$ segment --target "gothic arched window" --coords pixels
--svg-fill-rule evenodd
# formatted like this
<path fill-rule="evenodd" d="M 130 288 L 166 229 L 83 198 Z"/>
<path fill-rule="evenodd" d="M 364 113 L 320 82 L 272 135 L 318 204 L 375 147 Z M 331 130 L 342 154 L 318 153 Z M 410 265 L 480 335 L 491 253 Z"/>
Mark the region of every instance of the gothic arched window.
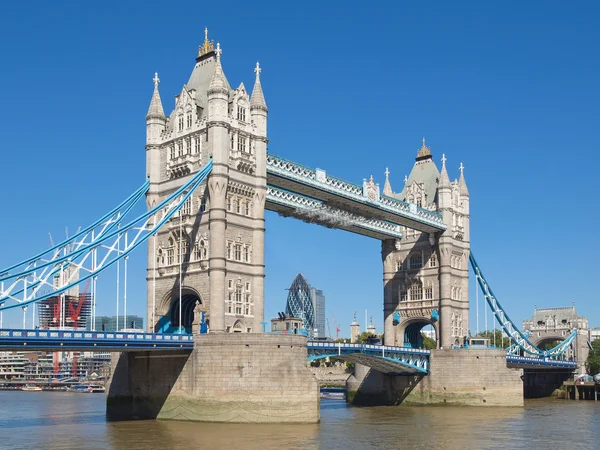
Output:
<path fill-rule="evenodd" d="M 409 262 L 409 266 L 411 270 L 416 270 L 421 268 L 422 266 L 422 257 L 421 253 L 413 253 L 410 257 Z"/>

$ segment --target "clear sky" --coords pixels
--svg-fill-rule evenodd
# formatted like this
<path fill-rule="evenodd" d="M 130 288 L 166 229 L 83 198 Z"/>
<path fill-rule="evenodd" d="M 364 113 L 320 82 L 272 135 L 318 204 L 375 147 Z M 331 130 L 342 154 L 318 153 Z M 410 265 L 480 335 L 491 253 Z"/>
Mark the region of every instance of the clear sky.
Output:
<path fill-rule="evenodd" d="M 255 61 L 261 62 L 263 87 L 269 110 L 269 151 L 356 183 L 372 174 L 383 185 L 385 168 L 389 166 L 392 189 L 400 192 L 404 175 L 409 173 L 424 136 L 439 167 L 442 153 L 446 153 L 451 178 L 458 177 L 458 165 L 463 162 L 471 197 L 471 245 L 497 296 L 517 323 L 533 314 L 534 304 L 543 307 L 575 305 L 594 327 L 600 325 L 597 255 L 600 250 L 598 196 L 600 75 L 598 5 L 594 2 L 335 2 L 135 2 L 131 1 L 53 2 L 30 1 L 4 3 L 0 17 L 0 45 L 2 210 L 0 224 L 0 268 L 48 247 L 49 231 L 57 241 L 65 232 L 90 223 L 119 202 L 143 182 L 145 174 L 145 115 L 151 98 L 154 72 L 159 71 L 162 101 L 168 113 L 191 71 L 207 25 L 210 37 L 222 43 L 224 71 L 232 86 L 253 84 Z M 315 226 L 268 213 L 267 218 L 266 255 L 266 319 L 283 310 L 289 285 L 297 272 L 302 272 L 312 285 L 325 290 L 328 318 L 336 316 L 346 336 L 355 309 L 362 326 L 366 307 L 382 330 L 382 268 L 379 241 Z M 144 250 L 131 258 L 128 312 L 145 314 Z M 98 314 L 115 314 L 115 283 L 110 275 L 100 278 Z M 5 325 L 21 326 L 19 311 L 5 314 Z M 471 289 L 471 329 L 475 330 L 474 293 Z"/>

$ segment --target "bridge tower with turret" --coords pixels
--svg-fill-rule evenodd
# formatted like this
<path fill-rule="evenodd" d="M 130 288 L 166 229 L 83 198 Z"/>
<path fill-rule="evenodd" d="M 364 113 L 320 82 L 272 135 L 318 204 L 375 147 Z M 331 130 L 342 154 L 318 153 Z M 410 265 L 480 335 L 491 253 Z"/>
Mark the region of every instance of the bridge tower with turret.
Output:
<path fill-rule="evenodd" d="M 156 331 L 173 332 L 195 332 L 203 319 L 212 332 L 261 333 L 264 316 L 264 211 L 266 184 L 267 109 L 260 79 L 261 67 L 256 63 L 254 87 L 250 96 L 243 83 L 232 90 L 223 70 L 220 44 L 209 40 L 205 29 L 205 39 L 199 50 L 190 78 L 176 97 L 173 112 L 165 116 L 159 92 L 158 75 L 154 77 L 154 90 L 147 116 L 146 167 L 151 186 L 147 199 L 149 209 L 178 188 L 211 159 L 214 167 L 208 180 L 189 200 L 181 210 L 148 246 L 147 296 L 149 328 Z"/>
<path fill-rule="evenodd" d="M 441 213 L 447 228 L 443 233 L 424 233 L 408 228 L 403 229 L 402 240 L 386 240 L 382 242 L 382 253 L 384 276 L 384 320 L 386 345 L 398 345 L 421 346 L 421 328 L 431 324 L 435 329 L 439 348 L 463 344 L 469 330 L 468 269 L 470 246 L 470 227 L 469 194 L 464 175 L 464 166 L 460 164 L 460 178 L 451 182 L 446 166 L 446 158 L 443 154 L 441 172 L 436 166 L 430 149 L 423 138 L 422 146 L 418 151 L 414 165 L 400 192 L 393 193 L 387 168 L 383 194 L 429 210 Z"/>

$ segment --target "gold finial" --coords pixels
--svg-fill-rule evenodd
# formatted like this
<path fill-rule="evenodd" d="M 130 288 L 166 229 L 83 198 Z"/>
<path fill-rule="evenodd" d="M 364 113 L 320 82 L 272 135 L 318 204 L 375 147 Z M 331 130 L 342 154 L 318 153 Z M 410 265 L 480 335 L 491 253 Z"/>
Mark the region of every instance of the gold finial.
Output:
<path fill-rule="evenodd" d="M 205 28 L 204 32 L 205 36 L 204 42 L 200 47 L 199 45 L 198 54 L 198 58 L 202 57 L 210 52 L 214 51 L 215 47 L 214 46 L 214 40 L 209 42 L 208 37 L 208 28 Z"/>
<path fill-rule="evenodd" d="M 418 151 L 417 156 L 417 160 L 424 159 L 431 156 L 431 152 L 429 147 L 425 145 L 425 139 L 423 136 L 422 142 L 422 146 Z"/>

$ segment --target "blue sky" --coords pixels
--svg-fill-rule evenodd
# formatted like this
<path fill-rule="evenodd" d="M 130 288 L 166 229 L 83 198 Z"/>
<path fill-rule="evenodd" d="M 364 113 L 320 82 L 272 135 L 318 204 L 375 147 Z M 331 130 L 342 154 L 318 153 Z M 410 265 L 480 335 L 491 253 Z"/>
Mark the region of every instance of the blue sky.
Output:
<path fill-rule="evenodd" d="M 159 71 L 164 109 L 169 111 L 192 70 L 205 25 L 223 48 L 223 65 L 230 84 L 252 86 L 255 61 L 261 62 L 263 87 L 269 108 L 269 151 L 357 183 L 372 174 L 383 184 L 385 167 L 390 167 L 392 187 L 399 192 L 405 174 L 409 173 L 424 135 L 437 163 L 445 152 L 452 179 L 462 161 L 471 195 L 471 246 L 498 297 L 517 323 L 531 315 L 535 306 L 575 305 L 595 326 L 600 325 L 600 309 L 595 262 L 600 246 L 596 227 L 600 219 L 597 204 L 600 80 L 598 6 L 591 1 L 568 5 L 563 2 L 398 2 L 299 2 L 211 2 L 8 2 L 0 18 L 1 153 L 3 210 L 0 225 L 0 268 L 48 247 L 48 232 L 57 239 L 94 220 L 132 192 L 144 179 L 145 114 L 151 97 L 153 73 Z M 355 309 L 362 324 L 366 307 L 382 329 L 382 274 L 379 241 L 314 226 L 268 213 L 266 244 L 266 319 L 283 310 L 288 287 L 297 271 L 326 293 L 328 317 L 336 316 L 346 336 Z M 131 259 L 129 312 L 145 313 L 144 251 Z M 98 314 L 114 314 L 114 275 L 100 279 Z M 20 325 L 20 312 L 5 313 L 5 325 Z"/>

